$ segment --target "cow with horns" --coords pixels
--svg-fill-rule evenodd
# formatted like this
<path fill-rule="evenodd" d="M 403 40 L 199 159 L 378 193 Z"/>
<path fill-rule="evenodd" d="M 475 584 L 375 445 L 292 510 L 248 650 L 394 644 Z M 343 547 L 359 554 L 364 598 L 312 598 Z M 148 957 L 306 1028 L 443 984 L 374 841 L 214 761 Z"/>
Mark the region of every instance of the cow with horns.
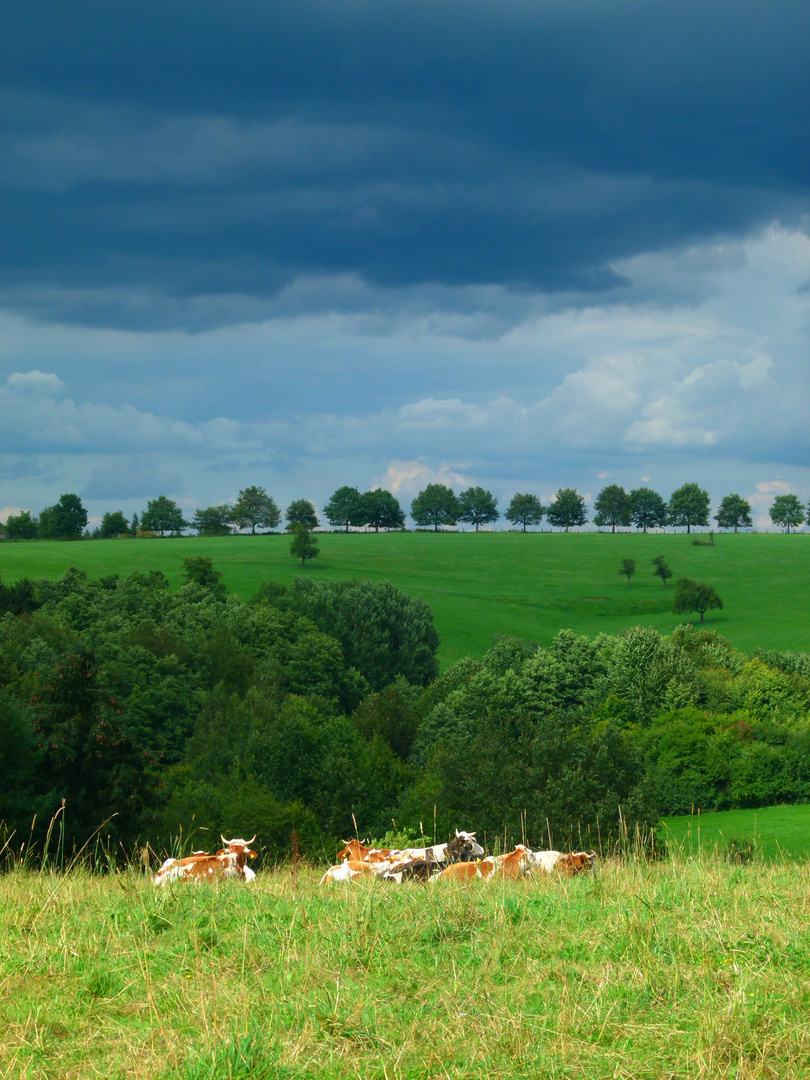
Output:
<path fill-rule="evenodd" d="M 250 846 L 255 840 L 255 836 L 249 840 L 237 839 L 226 840 L 225 836 L 221 837 L 224 846 L 213 855 L 202 852 L 196 852 L 190 856 L 181 859 L 171 858 L 167 859 L 157 872 L 154 883 L 157 888 L 170 882 L 182 880 L 199 882 L 204 881 L 236 880 L 248 882 L 255 878 L 255 872 L 246 864 L 246 860 L 254 858 L 257 854 Z"/>

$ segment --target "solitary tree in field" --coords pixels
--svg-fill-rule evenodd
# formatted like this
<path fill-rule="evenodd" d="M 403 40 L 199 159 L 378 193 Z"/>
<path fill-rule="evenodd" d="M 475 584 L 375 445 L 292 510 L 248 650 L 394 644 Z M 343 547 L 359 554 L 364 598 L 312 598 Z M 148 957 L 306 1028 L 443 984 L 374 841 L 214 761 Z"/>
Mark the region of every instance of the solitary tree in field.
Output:
<path fill-rule="evenodd" d="M 630 492 L 631 508 L 631 519 L 633 524 L 640 528 L 646 533 L 648 528 L 659 527 L 665 527 L 667 520 L 667 509 L 665 501 L 660 494 L 646 487 L 641 487 Z"/>
<path fill-rule="evenodd" d="M 272 529 L 277 527 L 281 519 L 281 514 L 273 498 L 269 496 L 264 488 L 254 485 L 240 491 L 236 500 L 230 512 L 230 519 L 235 522 L 240 529 L 250 528 L 253 536 L 257 526 Z"/>
<path fill-rule="evenodd" d="M 587 521 L 584 498 L 574 489 L 567 488 L 558 490 L 552 502 L 545 513 L 550 524 L 555 527 L 564 528 L 566 532 L 572 527 L 584 525 Z"/>
<path fill-rule="evenodd" d="M 389 529 L 403 529 L 405 522 L 405 514 L 395 496 L 386 489 L 375 489 L 362 494 L 360 504 L 360 513 L 361 523 L 372 526 L 377 533 L 380 528 Z"/>
<path fill-rule="evenodd" d="M 292 532 L 301 526 L 308 530 L 317 528 L 319 523 L 314 505 L 309 499 L 298 499 L 290 503 L 285 514 L 288 524 L 286 530 Z"/>
<path fill-rule="evenodd" d="M 677 582 L 674 598 L 673 612 L 678 613 L 683 613 L 691 611 L 698 611 L 700 615 L 700 622 L 704 623 L 704 613 L 710 609 L 723 609 L 723 602 L 712 586 L 703 583 L 699 583 L 687 578 L 682 578 Z"/>
<path fill-rule="evenodd" d="M 677 527 L 686 526 L 688 534 L 693 526 L 707 526 L 708 522 L 710 505 L 708 492 L 702 489 L 695 483 L 687 483 L 672 493 L 667 509 L 667 524 Z"/>
<path fill-rule="evenodd" d="M 521 524 L 525 533 L 527 525 L 536 525 L 540 523 L 544 514 L 545 510 L 537 496 L 533 494 L 515 494 L 512 499 L 504 515 L 507 520 L 514 524 Z"/>
<path fill-rule="evenodd" d="M 332 527 L 342 527 L 347 533 L 350 527 L 366 524 L 363 519 L 362 496 L 356 487 L 342 486 L 333 493 L 329 501 L 324 507 L 324 515 Z"/>
<path fill-rule="evenodd" d="M 458 498 L 460 508 L 459 521 L 467 522 L 474 525 L 477 532 L 481 524 L 486 524 L 496 521 L 500 516 L 497 506 L 497 500 L 491 492 L 479 486 L 469 488 L 461 492 Z"/>
<path fill-rule="evenodd" d="M 298 524 L 295 528 L 294 534 L 290 546 L 290 552 L 293 557 L 301 559 L 302 564 L 302 568 L 305 568 L 306 562 L 318 556 L 319 550 L 316 540 L 305 526 Z"/>
<path fill-rule="evenodd" d="M 770 518 L 774 523 L 783 527 L 789 534 L 791 527 L 797 527 L 805 521 L 804 508 L 795 494 L 784 494 L 777 496 L 769 512 Z"/>
<path fill-rule="evenodd" d="M 430 484 L 413 499 L 411 506 L 411 516 L 418 527 L 432 526 L 437 533 L 440 525 L 457 525 L 461 511 L 459 501 L 453 491 L 445 485 L 438 483 Z"/>
<path fill-rule="evenodd" d="M 672 572 L 663 556 L 654 557 L 652 561 L 654 568 L 653 575 L 661 577 L 664 587 L 667 587 L 667 580 L 672 576 Z"/>
<path fill-rule="evenodd" d="M 752 527 L 751 506 L 749 502 L 737 494 L 731 494 L 723 497 L 718 512 L 715 517 L 719 527 L 724 529 L 733 528 L 735 534 L 740 527 L 747 528 Z"/>
<path fill-rule="evenodd" d="M 599 527 L 610 526 L 614 534 L 616 526 L 630 526 L 632 518 L 632 499 L 621 485 L 607 485 L 600 491 L 594 503 L 595 515 L 592 522 Z"/>
<path fill-rule="evenodd" d="M 631 587 L 631 579 L 636 571 L 636 561 L 630 558 L 624 558 L 621 563 L 619 572 L 620 576 L 626 576 L 628 580 L 628 586 Z"/>

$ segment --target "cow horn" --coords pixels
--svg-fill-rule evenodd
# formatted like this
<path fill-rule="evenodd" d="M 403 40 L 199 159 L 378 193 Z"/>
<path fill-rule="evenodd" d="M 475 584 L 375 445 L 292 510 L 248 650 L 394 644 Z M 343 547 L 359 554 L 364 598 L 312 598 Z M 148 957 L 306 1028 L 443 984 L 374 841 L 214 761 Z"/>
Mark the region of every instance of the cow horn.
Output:
<path fill-rule="evenodd" d="M 246 846 L 250 846 L 255 840 L 256 838 L 256 834 L 254 834 L 254 837 L 247 841 L 246 842 Z"/>
<path fill-rule="evenodd" d="M 221 839 L 224 845 L 227 846 L 229 845 L 230 841 L 228 841 L 221 833 Z"/>

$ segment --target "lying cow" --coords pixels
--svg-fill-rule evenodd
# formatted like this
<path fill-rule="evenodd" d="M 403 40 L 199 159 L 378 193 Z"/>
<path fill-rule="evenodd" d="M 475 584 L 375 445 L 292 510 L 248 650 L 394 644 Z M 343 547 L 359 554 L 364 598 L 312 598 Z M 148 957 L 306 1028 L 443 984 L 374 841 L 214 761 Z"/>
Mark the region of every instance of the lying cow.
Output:
<path fill-rule="evenodd" d="M 484 849 L 476 842 L 474 834 L 456 831 L 455 839 L 446 844 L 425 849 L 425 856 L 408 858 L 394 863 L 388 871 L 383 875 L 384 879 L 400 883 L 404 880 L 415 880 L 426 881 L 433 875 L 448 865 L 463 862 L 467 862 L 484 854 Z M 436 849 L 440 849 L 440 858 L 436 857 Z"/>
<path fill-rule="evenodd" d="M 371 863 L 359 860 L 349 859 L 344 859 L 341 864 L 331 867 L 325 872 L 318 884 L 320 885 L 337 882 L 350 882 L 363 878 L 373 878 L 382 876 L 391 866 L 390 862 Z"/>
<path fill-rule="evenodd" d="M 528 869 L 531 851 L 523 845 L 517 845 L 514 851 L 502 856 L 490 856 L 475 862 L 462 862 L 448 866 L 438 874 L 432 877 L 431 881 L 451 880 L 464 881 L 499 878 L 517 879 L 525 875 Z"/>
<path fill-rule="evenodd" d="M 231 879 L 249 882 L 255 878 L 255 872 L 246 865 L 246 859 L 256 857 L 257 853 L 249 845 L 255 841 L 255 837 L 250 840 L 221 838 L 225 846 L 212 856 L 202 851 L 182 859 L 168 858 L 159 869 L 154 880 L 154 886 L 159 887 L 176 880 L 203 881 L 215 881 Z"/>
<path fill-rule="evenodd" d="M 566 854 L 558 851 L 550 850 L 530 852 L 528 863 L 530 868 L 537 868 L 548 874 L 557 872 L 572 876 L 593 870 L 596 857 L 595 853 L 578 852 Z"/>

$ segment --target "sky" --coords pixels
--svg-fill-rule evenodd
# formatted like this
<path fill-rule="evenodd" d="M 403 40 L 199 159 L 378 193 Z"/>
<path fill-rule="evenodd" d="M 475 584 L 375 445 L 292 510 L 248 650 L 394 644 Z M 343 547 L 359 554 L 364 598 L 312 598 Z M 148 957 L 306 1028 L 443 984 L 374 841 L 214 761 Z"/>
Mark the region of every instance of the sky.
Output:
<path fill-rule="evenodd" d="M 185 512 L 233 500 L 248 485 L 264 486 L 280 506 L 307 497 L 320 509 L 339 485 L 389 488 L 405 507 L 429 481 L 491 489 L 503 511 L 515 492 L 533 492 L 546 504 L 560 487 L 576 487 L 589 503 L 606 484 L 652 487 L 666 498 L 683 483 L 698 482 L 718 502 L 731 491 L 748 498 L 761 527 L 776 493 L 810 499 L 808 335 L 810 287 L 810 6 L 803 0 L 368 0 L 139 0 L 138 4 L 13 0 L 4 6 L 0 55 L 0 515 L 52 504 L 65 492 L 79 493 L 95 524 L 107 510 L 142 511 L 149 499 L 168 494 Z"/>

